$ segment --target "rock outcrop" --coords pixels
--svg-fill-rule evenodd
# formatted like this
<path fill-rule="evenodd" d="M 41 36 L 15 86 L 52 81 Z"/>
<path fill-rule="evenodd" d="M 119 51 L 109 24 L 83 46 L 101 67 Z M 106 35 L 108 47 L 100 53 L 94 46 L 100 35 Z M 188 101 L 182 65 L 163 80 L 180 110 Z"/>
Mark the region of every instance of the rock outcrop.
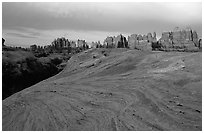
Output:
<path fill-rule="evenodd" d="M 113 41 L 113 37 L 107 37 L 104 41 L 104 46 L 107 48 L 114 48 L 115 47 Z"/>
<path fill-rule="evenodd" d="M 202 39 L 199 39 L 199 48 L 202 49 Z"/>
<path fill-rule="evenodd" d="M 162 36 L 159 40 L 159 44 L 161 45 L 161 49 L 167 51 L 172 51 L 176 50 L 180 51 L 197 51 L 199 49 L 199 45 L 198 36 L 196 31 L 193 31 L 189 28 L 184 29 L 182 30 L 177 27 L 173 31 L 169 32 L 164 32 L 163 31 Z"/>
<path fill-rule="evenodd" d="M 115 44 L 116 48 L 127 48 L 128 47 L 128 43 L 125 37 L 121 34 L 119 35 L 115 38 Z"/>
<path fill-rule="evenodd" d="M 129 36 L 128 37 L 128 44 L 130 49 L 135 49 L 136 47 L 137 44 L 138 46 L 138 40 L 139 42 L 137 34 L 133 34 Z"/>
<path fill-rule="evenodd" d="M 102 48 L 103 47 L 101 43 L 100 42 L 100 41 L 96 42 L 92 42 L 91 44 L 91 48 Z"/>
<path fill-rule="evenodd" d="M 116 37 L 115 36 L 113 37 L 107 37 L 104 41 L 104 46 L 107 48 L 127 48 L 128 47 L 128 43 L 125 37 L 121 34 Z"/>
<path fill-rule="evenodd" d="M 153 35 L 153 37 L 151 33 L 146 34 L 148 35 L 143 35 L 143 36 L 139 34 L 140 35 L 134 34 L 133 34 L 129 36 L 128 37 L 128 44 L 130 49 L 131 49 L 146 50 L 144 51 L 148 50 L 152 50 L 151 44 L 153 43 L 151 42 L 156 42 L 156 34 L 154 31 Z"/>

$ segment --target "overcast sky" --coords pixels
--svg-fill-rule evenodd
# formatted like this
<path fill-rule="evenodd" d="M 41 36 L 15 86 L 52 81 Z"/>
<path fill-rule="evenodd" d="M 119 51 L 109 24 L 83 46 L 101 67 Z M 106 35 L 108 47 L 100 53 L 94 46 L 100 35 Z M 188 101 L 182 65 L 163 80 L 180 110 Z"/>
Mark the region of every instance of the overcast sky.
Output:
<path fill-rule="evenodd" d="M 2 7 L 2 27 L 3 37 L 6 38 L 6 44 L 11 45 L 28 46 L 33 44 L 44 45 L 49 45 L 56 37 L 65 37 L 72 40 L 81 39 L 87 40 L 88 42 L 100 40 L 102 42 L 107 36 L 120 34 L 121 33 L 127 36 L 133 33 L 140 34 L 144 34 L 156 32 L 158 37 L 160 37 L 163 31 L 169 31 L 174 29 L 174 27 L 179 27 L 184 28 L 189 26 L 198 32 L 200 38 L 202 34 L 202 3 L 195 3 L 146 3 L 77 3 L 7 3 L 3 2 Z"/>

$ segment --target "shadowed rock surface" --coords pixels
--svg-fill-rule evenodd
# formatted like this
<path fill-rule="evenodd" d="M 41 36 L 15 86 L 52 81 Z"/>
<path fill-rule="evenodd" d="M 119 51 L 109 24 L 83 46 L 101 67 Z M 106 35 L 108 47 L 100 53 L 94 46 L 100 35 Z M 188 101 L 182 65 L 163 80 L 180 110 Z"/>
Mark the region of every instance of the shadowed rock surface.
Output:
<path fill-rule="evenodd" d="M 56 75 L 35 85 L 13 95 L 3 101 L 2 106 L 2 129 L 5 130 L 141 130 L 202 130 L 202 67 L 201 63 L 202 57 L 202 53 L 163 52 L 148 52 L 135 50 L 119 49 L 92 49 L 73 56 L 68 62 L 66 67 L 63 71 Z"/>
<path fill-rule="evenodd" d="M 63 68 L 63 62 L 65 59 L 68 60 L 68 56 L 64 59 L 62 54 L 53 54 L 46 57 L 41 57 L 39 58 L 35 57 L 33 53 L 29 51 L 18 50 L 14 48 L 6 48 L 9 50 L 3 50 L 2 53 L 2 99 L 4 99 L 10 96 L 15 93 L 33 85 L 56 74 L 60 72 Z M 10 50 L 13 49 L 13 51 Z"/>

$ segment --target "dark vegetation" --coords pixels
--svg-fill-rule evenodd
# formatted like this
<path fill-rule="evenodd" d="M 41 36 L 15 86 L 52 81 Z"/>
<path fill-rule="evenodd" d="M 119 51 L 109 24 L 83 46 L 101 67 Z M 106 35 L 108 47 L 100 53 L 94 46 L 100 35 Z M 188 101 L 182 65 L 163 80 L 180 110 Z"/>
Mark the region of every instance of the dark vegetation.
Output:
<path fill-rule="evenodd" d="M 2 98 L 4 99 L 17 92 L 22 90 L 23 89 L 35 84 L 60 72 L 65 66 L 65 62 L 71 57 L 71 55 L 62 53 L 44 54 L 46 53 L 37 53 L 37 54 L 27 50 L 20 48 L 5 47 L 3 48 L 2 57 Z"/>
<path fill-rule="evenodd" d="M 74 42 L 68 41 L 68 40 L 64 38 L 60 38 L 56 39 L 52 42 L 52 45 L 43 46 L 31 45 L 30 48 L 14 47 L 4 45 L 5 39 L 2 38 L 2 93 L 2 98 L 4 99 L 15 93 L 35 84 L 56 74 L 60 72 L 66 65 L 66 63 L 72 55 L 88 49 L 88 44 L 87 46 L 85 40 L 78 40 L 79 47 L 76 47 Z M 73 47 L 70 47 L 72 43 Z"/>

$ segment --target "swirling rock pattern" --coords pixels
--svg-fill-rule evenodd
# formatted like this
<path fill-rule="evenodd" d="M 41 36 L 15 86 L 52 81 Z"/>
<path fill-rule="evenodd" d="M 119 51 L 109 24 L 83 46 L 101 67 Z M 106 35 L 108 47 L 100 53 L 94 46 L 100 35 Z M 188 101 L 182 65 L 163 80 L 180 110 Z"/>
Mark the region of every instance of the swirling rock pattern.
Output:
<path fill-rule="evenodd" d="M 134 50 L 118 49 L 94 49 L 82 53 L 72 57 L 67 64 L 67 67 L 59 74 L 13 95 L 3 101 L 2 110 L 2 130 L 86 130 L 109 130 L 107 131 L 116 130 L 202 130 L 202 67 L 201 63 L 202 53 L 154 52 L 143 52 Z M 158 73 L 159 69 L 166 70 Z M 93 57 L 93 53 L 98 55 Z"/>

